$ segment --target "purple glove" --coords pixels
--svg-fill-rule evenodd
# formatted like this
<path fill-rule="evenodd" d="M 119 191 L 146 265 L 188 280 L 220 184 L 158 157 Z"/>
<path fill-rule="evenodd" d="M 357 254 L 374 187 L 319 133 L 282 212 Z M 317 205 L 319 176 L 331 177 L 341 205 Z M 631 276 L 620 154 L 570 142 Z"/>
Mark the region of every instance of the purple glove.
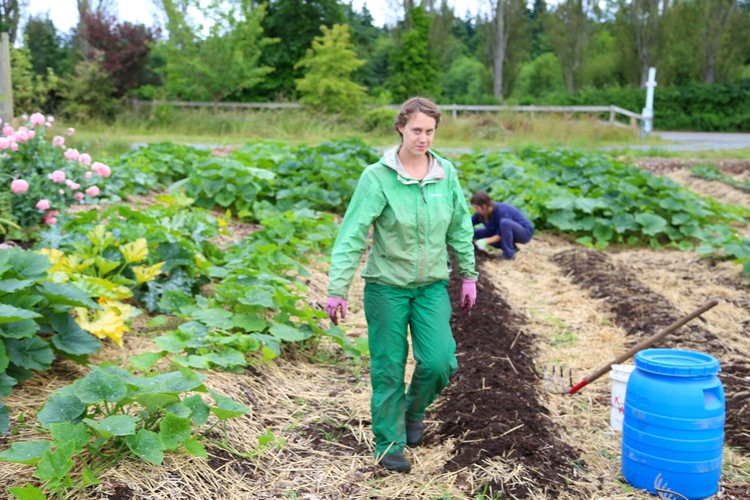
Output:
<path fill-rule="evenodd" d="M 460 296 L 460 302 L 461 308 L 464 313 L 468 313 L 474 306 L 476 302 L 477 292 L 476 288 L 476 284 L 477 280 L 473 279 L 463 279 L 462 284 Z"/>
<path fill-rule="evenodd" d="M 338 324 L 338 318 L 337 316 L 339 307 L 341 312 L 341 317 L 343 320 L 346 316 L 347 305 L 347 300 L 339 298 L 333 297 L 328 297 L 325 309 L 327 313 L 335 326 Z"/>

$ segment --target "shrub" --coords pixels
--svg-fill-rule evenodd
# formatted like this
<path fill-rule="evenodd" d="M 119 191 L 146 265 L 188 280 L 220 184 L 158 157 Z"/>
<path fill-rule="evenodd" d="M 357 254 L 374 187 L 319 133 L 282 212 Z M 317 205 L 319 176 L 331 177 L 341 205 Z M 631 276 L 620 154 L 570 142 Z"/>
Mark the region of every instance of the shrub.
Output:
<path fill-rule="evenodd" d="M 9 123 L 4 124 L 0 138 L 0 224 L 6 229 L 14 223 L 24 230 L 21 234 L 12 234 L 19 239 L 28 239 L 29 230 L 33 230 L 41 224 L 52 225 L 56 223 L 57 217 L 71 205 L 93 200 L 99 196 L 103 183 L 111 173 L 110 167 L 103 163 L 94 161 L 90 155 L 65 146 L 65 136 L 54 136 L 50 142 L 44 139 L 55 118 L 51 116 L 46 117 L 39 113 L 33 113 L 25 125 L 15 128 Z M 67 135 L 73 135 L 74 129 L 70 128 Z"/>

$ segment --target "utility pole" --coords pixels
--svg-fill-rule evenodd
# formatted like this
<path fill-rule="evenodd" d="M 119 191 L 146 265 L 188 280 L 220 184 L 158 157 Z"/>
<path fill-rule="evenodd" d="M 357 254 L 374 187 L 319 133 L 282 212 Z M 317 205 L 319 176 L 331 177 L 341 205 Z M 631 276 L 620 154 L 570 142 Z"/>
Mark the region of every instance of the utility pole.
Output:
<path fill-rule="evenodd" d="M 650 66 L 648 73 L 648 79 L 646 83 L 647 92 L 646 97 L 646 106 L 642 109 L 643 123 L 643 132 L 646 136 L 651 133 L 653 129 L 653 120 L 654 114 L 653 105 L 654 89 L 657 84 L 655 78 L 656 68 Z"/>
<path fill-rule="evenodd" d="M 9 36 L 5 31 L 0 34 L 0 118 L 5 121 L 9 121 L 13 119 L 14 115 L 13 104 L 13 98 L 11 74 L 10 45 Z"/>

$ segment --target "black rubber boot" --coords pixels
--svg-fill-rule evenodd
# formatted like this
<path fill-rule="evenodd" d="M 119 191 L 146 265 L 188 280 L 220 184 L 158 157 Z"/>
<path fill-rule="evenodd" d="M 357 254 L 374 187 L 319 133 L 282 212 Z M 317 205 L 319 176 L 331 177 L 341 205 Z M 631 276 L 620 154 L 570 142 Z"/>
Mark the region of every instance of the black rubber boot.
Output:
<path fill-rule="evenodd" d="M 406 434 L 407 446 L 411 447 L 415 447 L 419 446 L 422 442 L 424 434 L 425 425 L 422 420 L 416 421 L 410 421 L 406 420 Z"/>
<path fill-rule="evenodd" d="M 394 452 L 383 455 L 379 461 L 379 464 L 391 471 L 403 473 L 408 473 L 411 469 L 411 465 L 402 452 Z"/>

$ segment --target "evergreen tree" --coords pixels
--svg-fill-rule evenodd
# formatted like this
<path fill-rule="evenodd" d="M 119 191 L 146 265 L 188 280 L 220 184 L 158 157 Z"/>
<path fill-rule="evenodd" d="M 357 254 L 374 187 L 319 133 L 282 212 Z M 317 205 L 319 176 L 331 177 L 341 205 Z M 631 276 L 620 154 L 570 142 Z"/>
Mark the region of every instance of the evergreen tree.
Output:
<path fill-rule="evenodd" d="M 402 101 L 416 95 L 421 95 L 427 97 L 433 97 L 439 95 L 438 70 L 435 64 L 431 59 L 427 46 L 429 38 L 429 22 L 423 6 L 419 5 L 413 8 L 409 12 L 407 25 L 412 26 L 402 36 L 401 42 L 394 50 L 391 62 L 391 73 L 385 85 L 392 94 L 393 100 Z"/>
<path fill-rule="evenodd" d="M 271 0 L 268 4 L 268 14 L 264 17 L 262 27 L 267 36 L 278 39 L 279 43 L 265 47 L 260 61 L 261 65 L 274 68 L 273 73 L 256 90 L 255 97 L 274 99 L 282 98 L 293 99 L 295 92 L 295 79 L 302 77 L 301 69 L 295 69 L 295 64 L 304 56 L 306 51 L 311 45 L 313 38 L 321 34 L 320 25 L 330 27 L 336 24 L 346 24 L 346 18 L 343 6 L 336 0 Z"/>
<path fill-rule="evenodd" d="M 345 25 L 334 25 L 331 29 L 321 26 L 322 35 L 314 39 L 311 48 L 295 67 L 306 69 L 305 76 L 295 82 L 301 97 L 299 101 L 323 112 L 350 112 L 356 110 L 363 102 L 366 94 L 365 87 L 352 81 L 352 75 L 356 69 L 363 65 L 364 61 L 357 58 L 350 39 L 349 28 Z"/>
<path fill-rule="evenodd" d="M 49 67 L 58 75 L 69 72 L 67 66 L 68 49 L 53 22 L 47 17 L 30 17 L 23 29 L 24 46 L 28 47 L 32 69 L 38 75 L 46 75 Z"/>

